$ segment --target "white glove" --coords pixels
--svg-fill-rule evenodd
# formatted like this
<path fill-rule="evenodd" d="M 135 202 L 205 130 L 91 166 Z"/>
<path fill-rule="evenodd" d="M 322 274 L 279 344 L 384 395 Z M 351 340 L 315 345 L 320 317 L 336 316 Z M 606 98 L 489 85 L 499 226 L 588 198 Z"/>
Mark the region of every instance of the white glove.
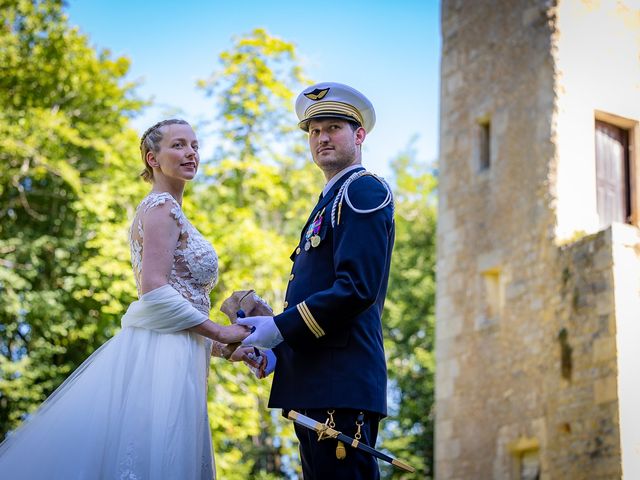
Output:
<path fill-rule="evenodd" d="M 238 318 L 236 321 L 237 324 L 243 325 L 256 328 L 247 338 L 245 338 L 242 343 L 244 345 L 251 345 L 263 348 L 273 348 L 284 340 L 274 321 L 273 317 L 269 316 L 253 316 L 255 317 Z"/>
<path fill-rule="evenodd" d="M 265 367 L 263 378 L 269 376 L 275 369 L 277 360 L 276 356 L 271 349 L 261 351 L 266 357 L 267 361 L 266 368 Z"/>
<path fill-rule="evenodd" d="M 270 375 L 274 371 L 276 364 L 277 360 L 276 356 L 271 349 L 263 350 L 259 350 L 255 349 L 259 352 L 257 356 L 255 353 L 249 353 L 248 355 L 251 359 L 257 361 L 255 362 L 261 363 L 264 357 L 265 361 L 265 366 L 264 370 L 258 369 L 260 368 L 249 367 L 256 377 L 256 378 L 261 379 L 266 377 Z"/>

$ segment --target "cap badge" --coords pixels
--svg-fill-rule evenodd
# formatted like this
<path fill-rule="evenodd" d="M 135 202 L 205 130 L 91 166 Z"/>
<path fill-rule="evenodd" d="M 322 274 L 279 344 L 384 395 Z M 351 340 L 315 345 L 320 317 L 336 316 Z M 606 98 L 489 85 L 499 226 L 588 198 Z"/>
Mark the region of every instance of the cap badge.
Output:
<path fill-rule="evenodd" d="M 315 101 L 320 100 L 325 97 L 329 90 L 330 90 L 330 86 L 329 88 L 319 89 L 317 88 L 310 92 L 306 93 L 304 93 L 305 97 L 309 98 L 311 100 Z"/>

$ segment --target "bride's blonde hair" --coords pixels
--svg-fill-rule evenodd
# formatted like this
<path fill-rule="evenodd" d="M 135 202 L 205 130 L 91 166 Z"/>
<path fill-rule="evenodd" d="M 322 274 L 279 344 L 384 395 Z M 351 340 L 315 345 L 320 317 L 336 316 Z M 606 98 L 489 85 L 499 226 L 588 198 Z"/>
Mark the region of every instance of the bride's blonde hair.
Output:
<path fill-rule="evenodd" d="M 146 160 L 147 153 L 150 151 L 157 153 L 160 149 L 160 142 L 163 138 L 162 127 L 175 124 L 182 124 L 189 125 L 188 122 L 181 119 L 168 119 L 159 122 L 147 129 L 141 137 L 140 148 L 142 159 L 145 168 L 139 175 L 146 181 L 151 183 L 153 180 L 153 170 L 149 165 Z"/>

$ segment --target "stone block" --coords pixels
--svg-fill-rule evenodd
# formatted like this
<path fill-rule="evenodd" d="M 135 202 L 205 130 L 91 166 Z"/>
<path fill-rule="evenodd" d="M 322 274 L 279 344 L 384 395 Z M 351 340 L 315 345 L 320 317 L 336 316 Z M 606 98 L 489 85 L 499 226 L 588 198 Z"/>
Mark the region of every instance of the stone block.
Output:
<path fill-rule="evenodd" d="M 453 422 L 450 420 L 445 420 L 438 422 L 436 427 L 438 438 L 443 441 L 450 439 L 453 435 Z"/>
<path fill-rule="evenodd" d="M 617 380 L 615 376 L 612 375 L 607 377 L 595 380 L 594 383 L 594 399 L 596 404 L 602 404 L 614 401 L 616 401 L 618 397 L 617 384 Z"/>
<path fill-rule="evenodd" d="M 439 459 L 444 460 L 455 460 L 459 458 L 460 452 L 460 440 L 456 438 L 452 438 L 447 441 L 443 441 L 444 446 L 445 447 L 438 451 L 441 455 Z"/>
<path fill-rule="evenodd" d="M 462 88 L 464 84 L 464 78 L 462 72 L 458 71 L 449 75 L 445 78 L 443 78 L 444 86 L 444 90 L 449 94 L 454 94 Z"/>
<path fill-rule="evenodd" d="M 596 339 L 593 343 L 593 362 L 597 363 L 615 359 L 617 352 L 616 346 L 616 342 L 615 338 L 610 336 L 605 337 Z"/>
<path fill-rule="evenodd" d="M 454 383 L 453 379 L 447 378 L 440 375 L 436 383 L 435 393 L 436 401 L 439 402 L 449 399 L 453 396 L 454 392 Z"/>

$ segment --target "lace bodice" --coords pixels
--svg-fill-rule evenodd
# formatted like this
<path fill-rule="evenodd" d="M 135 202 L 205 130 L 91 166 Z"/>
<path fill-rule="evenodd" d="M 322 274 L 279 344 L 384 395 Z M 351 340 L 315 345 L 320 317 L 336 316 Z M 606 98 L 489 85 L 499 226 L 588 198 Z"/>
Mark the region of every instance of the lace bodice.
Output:
<path fill-rule="evenodd" d="M 174 288 L 197 309 L 208 316 L 210 308 L 210 301 L 209 294 L 217 282 L 218 276 L 218 259 L 215 251 L 211 245 L 187 219 L 178 203 L 170 194 L 165 192 L 157 193 L 152 192 L 142 200 L 137 209 L 130 231 L 130 237 L 131 259 L 139 297 L 141 292 L 142 256 L 144 240 L 144 224 L 145 214 L 151 209 L 170 202 L 171 206 L 170 212 L 180 228 L 180 235 L 174 253 L 173 263 L 168 283 Z"/>

